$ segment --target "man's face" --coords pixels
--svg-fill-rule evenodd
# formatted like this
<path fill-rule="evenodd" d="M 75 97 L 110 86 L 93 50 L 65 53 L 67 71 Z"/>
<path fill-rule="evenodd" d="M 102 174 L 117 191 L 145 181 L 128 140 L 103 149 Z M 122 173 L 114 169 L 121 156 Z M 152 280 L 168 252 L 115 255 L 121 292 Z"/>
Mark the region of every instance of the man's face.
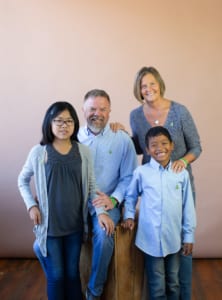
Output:
<path fill-rule="evenodd" d="M 85 120 L 87 121 L 87 125 L 90 130 L 95 134 L 98 134 L 106 125 L 108 121 L 110 110 L 111 112 L 110 104 L 107 98 L 99 96 L 95 97 L 89 97 L 84 103 L 83 109 Z"/>

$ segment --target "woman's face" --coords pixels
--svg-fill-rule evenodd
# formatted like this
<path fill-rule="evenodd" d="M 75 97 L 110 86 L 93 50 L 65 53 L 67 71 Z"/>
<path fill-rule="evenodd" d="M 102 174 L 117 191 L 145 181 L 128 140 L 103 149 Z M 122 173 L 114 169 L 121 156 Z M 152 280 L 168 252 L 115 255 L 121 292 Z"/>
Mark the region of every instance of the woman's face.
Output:
<path fill-rule="evenodd" d="M 159 99 L 161 97 L 160 92 L 160 86 L 158 82 L 152 74 L 148 73 L 149 74 L 144 75 L 142 79 L 141 80 L 141 94 L 143 98 L 146 102 L 152 102 Z"/>
<path fill-rule="evenodd" d="M 64 110 L 53 119 L 51 124 L 52 128 L 52 131 L 55 137 L 55 139 L 64 140 L 70 140 L 70 138 L 72 135 L 74 131 L 74 126 L 75 126 L 73 118 L 71 116 L 69 111 L 68 110 Z"/>

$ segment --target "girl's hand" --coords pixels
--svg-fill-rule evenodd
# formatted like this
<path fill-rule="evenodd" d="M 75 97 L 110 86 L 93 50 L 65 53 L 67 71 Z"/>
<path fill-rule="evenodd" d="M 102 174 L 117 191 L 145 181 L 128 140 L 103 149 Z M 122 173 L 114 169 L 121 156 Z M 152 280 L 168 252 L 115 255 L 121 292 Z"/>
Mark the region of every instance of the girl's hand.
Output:
<path fill-rule="evenodd" d="M 41 224 L 41 215 L 38 207 L 36 206 L 34 206 L 30 208 L 29 211 L 29 215 L 31 220 L 33 220 L 35 226 L 36 225 Z"/>

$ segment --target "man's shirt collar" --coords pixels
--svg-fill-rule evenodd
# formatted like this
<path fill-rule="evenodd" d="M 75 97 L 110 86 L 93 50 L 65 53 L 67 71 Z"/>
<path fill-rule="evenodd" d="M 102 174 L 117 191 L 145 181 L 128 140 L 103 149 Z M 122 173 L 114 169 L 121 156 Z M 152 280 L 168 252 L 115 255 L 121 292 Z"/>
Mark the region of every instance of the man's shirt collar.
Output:
<path fill-rule="evenodd" d="M 109 124 L 107 124 L 98 134 L 94 134 L 88 127 L 86 124 L 84 127 L 84 131 L 87 136 L 95 136 L 104 135 L 107 131 L 108 129 L 109 131 Z"/>

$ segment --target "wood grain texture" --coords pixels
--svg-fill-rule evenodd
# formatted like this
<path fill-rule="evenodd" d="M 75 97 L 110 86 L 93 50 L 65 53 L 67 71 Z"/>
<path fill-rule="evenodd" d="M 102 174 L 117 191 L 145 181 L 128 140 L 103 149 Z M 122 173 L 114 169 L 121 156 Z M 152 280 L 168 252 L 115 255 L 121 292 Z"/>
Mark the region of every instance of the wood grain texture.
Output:
<path fill-rule="evenodd" d="M 0 300 L 47 300 L 45 284 L 45 276 L 37 259 L 4 259 L 0 259 Z M 218 300 L 222 299 L 222 259 L 193 259 L 193 287 L 192 300 Z"/>

